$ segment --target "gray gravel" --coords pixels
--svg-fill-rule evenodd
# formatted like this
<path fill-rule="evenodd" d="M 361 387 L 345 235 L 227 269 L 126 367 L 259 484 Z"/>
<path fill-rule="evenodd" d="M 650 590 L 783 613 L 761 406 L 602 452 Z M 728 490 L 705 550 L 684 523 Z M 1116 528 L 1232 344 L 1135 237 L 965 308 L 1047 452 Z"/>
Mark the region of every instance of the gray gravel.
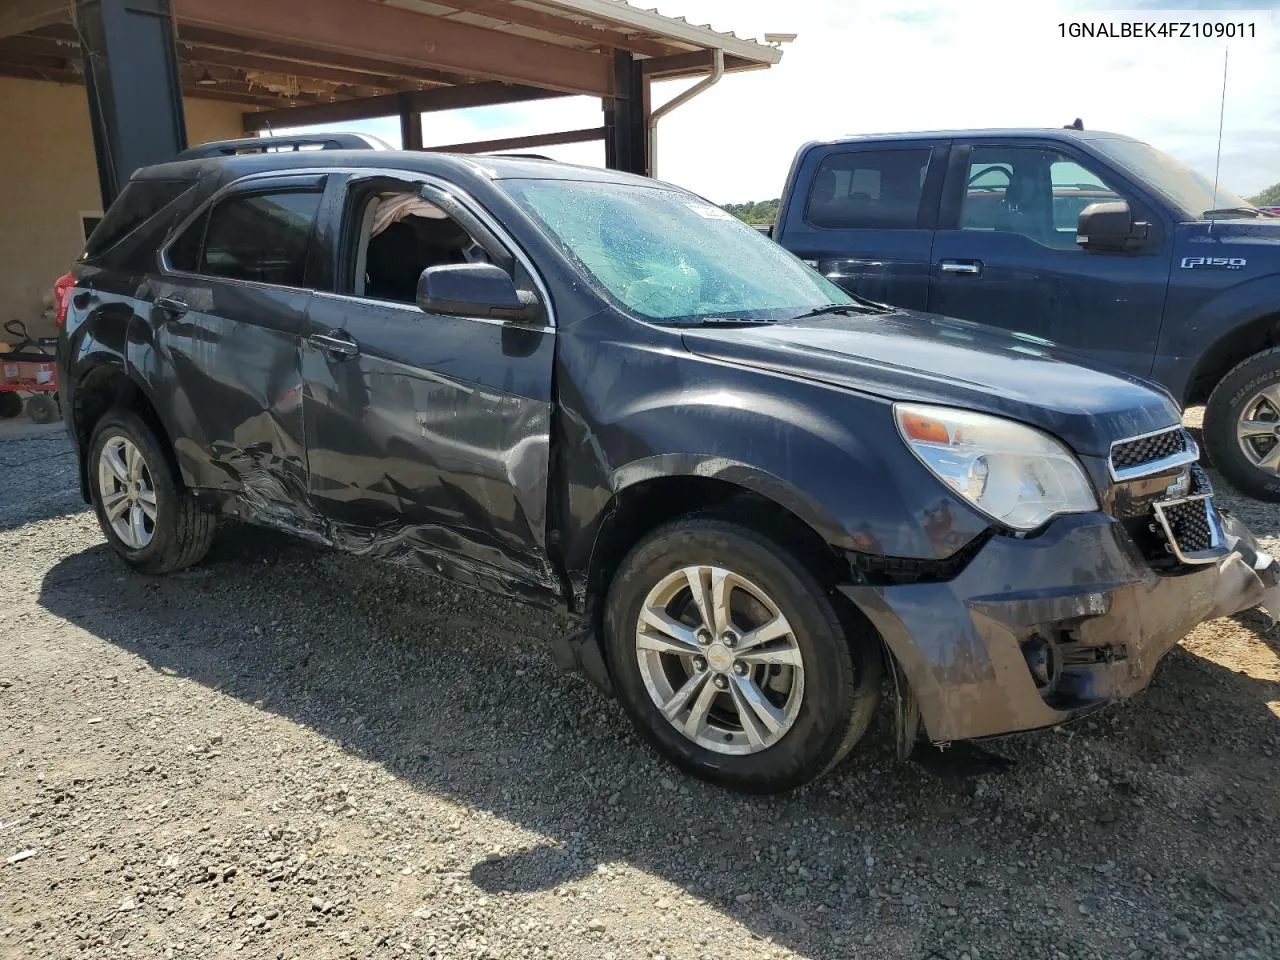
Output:
<path fill-rule="evenodd" d="M 75 492 L 75 472 L 65 439 L 51 433 L 0 442 L 0 952 L 2 957 L 203 957 L 666 958 L 1031 958 L 1280 957 L 1280 791 L 1280 640 L 1256 614 L 1205 625 L 1166 660 L 1146 695 L 1069 729 L 1010 739 L 998 748 L 1017 763 L 1003 775 L 945 779 L 893 761 L 883 735 L 821 784 L 782 798 L 746 799 L 681 777 L 634 738 L 619 708 L 553 667 L 546 643 L 567 625 L 558 618 L 388 566 L 356 561 L 250 528 L 227 528 L 202 567 L 163 579 L 134 575 L 114 560 Z M 1260 533 L 1280 533 L 1280 508 L 1238 503 Z"/>

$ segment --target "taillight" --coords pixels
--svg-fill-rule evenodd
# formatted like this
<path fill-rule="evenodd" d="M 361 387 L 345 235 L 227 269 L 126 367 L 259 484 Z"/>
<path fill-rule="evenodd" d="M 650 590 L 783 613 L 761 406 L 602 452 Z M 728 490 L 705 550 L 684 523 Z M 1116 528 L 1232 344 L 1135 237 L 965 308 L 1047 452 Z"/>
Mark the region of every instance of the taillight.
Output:
<path fill-rule="evenodd" d="M 76 282 L 74 275 L 69 272 L 60 276 L 53 284 L 53 291 L 56 307 L 55 325 L 60 328 L 65 326 L 71 299 Z"/>

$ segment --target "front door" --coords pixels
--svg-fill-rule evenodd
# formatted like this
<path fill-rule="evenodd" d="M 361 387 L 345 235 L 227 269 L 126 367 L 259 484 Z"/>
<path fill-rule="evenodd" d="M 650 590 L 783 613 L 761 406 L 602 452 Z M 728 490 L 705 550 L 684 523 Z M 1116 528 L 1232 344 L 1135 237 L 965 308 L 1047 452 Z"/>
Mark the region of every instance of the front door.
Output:
<path fill-rule="evenodd" d="M 381 176 L 350 179 L 342 204 L 343 261 L 338 266 L 338 293 L 317 293 L 309 306 L 303 351 L 304 409 L 312 502 L 327 520 L 332 538 L 346 550 L 420 565 L 459 580 L 532 598 L 559 595 L 560 588 L 547 557 L 546 534 L 552 366 L 555 338 L 547 303 L 546 323 L 529 324 L 424 313 L 414 302 L 417 278 L 428 265 L 485 260 L 504 266 L 524 288 L 532 288 L 532 277 L 508 239 L 501 238 L 445 189 Z"/>
<path fill-rule="evenodd" d="M 925 309 L 928 295 L 929 269 L 935 215 L 945 167 L 946 141 L 903 141 L 887 145 L 864 146 L 846 143 L 817 148 L 806 154 L 795 182 L 813 182 L 808 196 L 798 195 L 788 202 L 778 233 L 787 248 L 849 292 L 874 300 L 908 308 Z"/>
<path fill-rule="evenodd" d="M 934 238 L 928 310 L 1041 337 L 1069 347 L 1088 357 L 1145 377 L 1152 369 L 1168 282 L 1170 242 L 1141 200 L 1097 171 L 1092 160 L 1051 144 L 1022 143 L 1005 145 L 957 145 L 948 175 L 941 222 Z M 1086 252 L 1075 243 L 1078 214 L 1091 203 L 1127 199 L 1136 220 L 1152 220 L 1147 247 L 1134 253 Z"/>
<path fill-rule="evenodd" d="M 300 339 L 310 298 L 308 270 L 315 223 L 324 188 L 324 176 L 285 176 L 251 180 L 223 195 L 184 227 L 162 253 L 162 271 L 154 280 L 153 325 L 157 349 L 165 356 L 173 377 L 153 386 L 177 428 L 176 451 L 185 475 L 199 488 L 222 490 L 237 496 L 252 519 L 293 528 L 305 510 L 306 469 L 300 386 Z"/>

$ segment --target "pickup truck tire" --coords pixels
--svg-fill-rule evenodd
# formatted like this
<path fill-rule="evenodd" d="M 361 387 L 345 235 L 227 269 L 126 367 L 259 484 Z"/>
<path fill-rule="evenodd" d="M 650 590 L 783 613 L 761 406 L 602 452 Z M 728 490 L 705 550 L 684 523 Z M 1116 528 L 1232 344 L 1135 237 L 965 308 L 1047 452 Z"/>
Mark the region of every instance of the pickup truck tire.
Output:
<path fill-rule="evenodd" d="M 1254 355 L 1232 368 L 1216 385 L 1207 402 L 1203 426 L 1203 438 L 1212 464 L 1236 489 L 1258 499 L 1275 502 L 1280 500 L 1280 348 L 1273 348 Z M 1273 440 L 1260 430 L 1262 425 L 1269 425 L 1274 419 L 1276 432 Z M 1249 433 L 1252 424 L 1254 436 L 1241 436 Z"/>
<path fill-rule="evenodd" d="M 754 794 L 789 790 L 817 778 L 836 766 L 867 731 L 878 700 L 881 663 L 880 645 L 871 630 L 849 632 L 824 589 L 797 556 L 757 531 L 723 520 L 693 516 L 656 529 L 629 552 L 613 578 L 604 610 L 605 644 L 616 689 L 636 728 L 655 748 L 684 771 L 717 784 Z M 693 596 L 694 583 L 702 586 L 702 604 Z"/>
<path fill-rule="evenodd" d="M 110 545 L 126 563 L 144 573 L 163 574 L 191 566 L 204 558 L 214 538 L 216 517 L 204 510 L 176 479 L 169 460 L 154 432 L 133 410 L 116 408 L 104 414 L 92 433 L 87 464 L 91 497 L 100 525 Z"/>

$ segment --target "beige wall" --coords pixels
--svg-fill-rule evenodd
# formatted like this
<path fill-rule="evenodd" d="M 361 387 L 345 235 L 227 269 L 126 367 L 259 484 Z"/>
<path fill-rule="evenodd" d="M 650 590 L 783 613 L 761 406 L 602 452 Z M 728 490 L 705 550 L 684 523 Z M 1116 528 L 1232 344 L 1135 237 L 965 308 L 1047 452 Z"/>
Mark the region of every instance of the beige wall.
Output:
<path fill-rule="evenodd" d="M 68 269 L 83 246 L 79 214 L 100 211 L 101 201 L 84 87 L 0 77 L 0 135 L 5 145 L 0 151 L 0 324 L 14 317 L 24 320 L 32 336 L 52 336 L 52 324 L 42 318 L 53 280 Z M 241 116 L 246 107 L 220 101 L 187 100 L 184 107 L 190 144 L 241 136 Z"/>

